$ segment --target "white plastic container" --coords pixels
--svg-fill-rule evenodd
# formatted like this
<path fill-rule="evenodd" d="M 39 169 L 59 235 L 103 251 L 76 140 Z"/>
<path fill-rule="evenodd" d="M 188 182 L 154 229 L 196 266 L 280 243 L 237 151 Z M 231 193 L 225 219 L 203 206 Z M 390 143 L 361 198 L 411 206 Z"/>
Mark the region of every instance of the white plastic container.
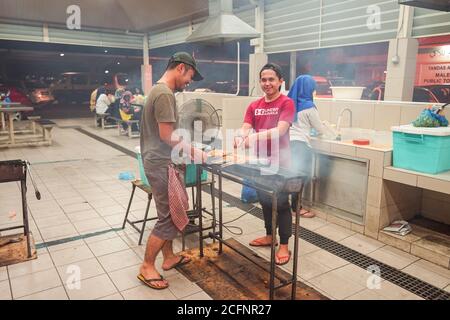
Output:
<path fill-rule="evenodd" d="M 360 100 L 362 96 L 363 91 L 365 87 L 342 86 L 331 86 L 331 87 L 333 98 L 340 99 L 349 99 Z"/>

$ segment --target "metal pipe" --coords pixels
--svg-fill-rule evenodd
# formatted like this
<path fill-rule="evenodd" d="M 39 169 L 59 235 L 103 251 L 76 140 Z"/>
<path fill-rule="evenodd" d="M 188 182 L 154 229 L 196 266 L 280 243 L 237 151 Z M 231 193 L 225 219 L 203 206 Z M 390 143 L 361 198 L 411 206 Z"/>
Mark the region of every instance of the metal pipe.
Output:
<path fill-rule="evenodd" d="M 296 296 L 297 276 L 297 263 L 299 239 L 299 221 L 301 209 L 302 209 L 301 202 L 303 191 L 303 183 L 300 191 L 299 191 L 297 203 L 297 209 L 295 213 L 295 221 L 294 242 L 294 251 L 292 282 L 292 287 L 291 300 L 295 300 Z"/>
<path fill-rule="evenodd" d="M 237 92 L 234 94 L 237 96 L 239 95 L 240 89 L 240 43 L 241 42 L 237 41 Z"/>
<path fill-rule="evenodd" d="M 41 195 L 34 180 L 31 169 L 31 165 L 29 161 L 25 161 L 28 173 L 29 173 L 30 179 L 32 183 L 33 187 L 35 191 L 36 198 L 39 200 L 41 199 Z"/>
<path fill-rule="evenodd" d="M 30 234 L 28 218 L 28 209 L 26 197 L 27 188 L 26 183 L 26 177 L 25 175 L 25 179 L 21 181 L 22 204 L 23 215 L 24 235 L 26 236 L 27 246 L 27 257 L 30 258 L 32 254 L 31 255 Z"/>
<path fill-rule="evenodd" d="M 219 232 L 221 240 L 223 237 L 223 212 L 222 207 L 223 203 L 222 184 L 222 177 L 221 173 L 218 173 L 219 194 Z M 223 249 L 222 242 L 219 242 L 219 254 L 221 254 Z"/>
<path fill-rule="evenodd" d="M 212 171 L 211 176 L 212 181 L 210 187 L 211 196 L 212 214 L 213 221 L 212 222 L 212 226 L 213 232 L 215 235 L 216 231 L 216 228 L 217 222 L 215 208 L 215 194 L 214 190 L 215 190 L 214 186 L 215 182 L 214 174 Z M 215 243 L 215 240 L 212 242 Z"/>
<path fill-rule="evenodd" d="M 273 191 L 272 196 L 272 233 L 271 254 L 270 269 L 269 292 L 269 299 L 273 301 L 274 295 L 274 291 L 275 283 L 274 285 L 275 275 L 275 251 L 276 237 L 277 215 L 277 193 Z"/>
<path fill-rule="evenodd" d="M 203 227 L 202 214 L 201 187 L 201 170 L 202 170 L 201 166 L 197 165 L 196 175 L 197 191 L 197 198 L 196 196 L 197 201 L 197 205 L 196 210 L 198 215 L 199 221 L 199 237 L 200 245 L 199 243 L 200 249 L 199 247 L 200 253 L 200 257 L 204 257 L 203 246 Z"/>

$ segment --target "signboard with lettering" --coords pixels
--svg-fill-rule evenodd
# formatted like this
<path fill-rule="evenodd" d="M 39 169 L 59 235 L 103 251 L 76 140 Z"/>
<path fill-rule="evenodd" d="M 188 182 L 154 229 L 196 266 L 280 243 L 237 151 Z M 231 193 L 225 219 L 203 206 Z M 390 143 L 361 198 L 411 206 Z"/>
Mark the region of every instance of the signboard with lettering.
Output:
<path fill-rule="evenodd" d="M 438 85 L 450 85 L 450 61 L 449 63 L 429 64 L 421 64 L 420 67 L 418 80 L 416 84 L 421 86 Z"/>
<path fill-rule="evenodd" d="M 419 86 L 450 85 L 450 45 L 436 46 L 428 45 L 420 47 L 418 52 L 415 85 Z"/>

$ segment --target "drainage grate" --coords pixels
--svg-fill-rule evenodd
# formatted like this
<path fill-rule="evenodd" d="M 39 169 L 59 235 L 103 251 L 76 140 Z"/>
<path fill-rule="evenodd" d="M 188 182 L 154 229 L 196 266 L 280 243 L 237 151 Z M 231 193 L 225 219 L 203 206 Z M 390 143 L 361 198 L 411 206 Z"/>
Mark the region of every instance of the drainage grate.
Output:
<path fill-rule="evenodd" d="M 309 242 L 343 259 L 364 269 L 366 269 L 372 266 L 377 266 L 380 270 L 380 277 L 394 284 L 427 300 L 450 300 L 450 293 L 429 284 L 412 276 L 374 259 L 360 253 L 303 227 L 299 227 L 299 237 L 304 240 Z M 239 198 L 224 192 L 221 194 L 224 201 L 263 220 L 262 210 L 258 207 L 248 204 L 242 203 Z M 75 129 L 89 136 L 96 140 L 106 144 L 134 158 L 135 158 L 135 153 L 114 143 L 80 128 Z M 206 187 L 202 190 L 208 194 L 210 192 Z"/>
<path fill-rule="evenodd" d="M 360 253 L 341 244 L 300 226 L 299 229 L 299 238 L 300 238 L 345 260 L 366 270 L 371 267 L 375 266 L 379 268 L 381 278 L 390 282 L 427 300 L 450 300 L 450 293 L 429 284 L 423 281 L 403 272 L 372 258 Z M 244 204 L 237 198 L 227 193 L 223 192 L 223 201 L 228 203 L 261 219 L 263 220 L 262 209 L 249 204 Z M 204 192 L 208 192 L 208 189 L 204 189 Z M 293 232 L 295 228 L 293 225 Z"/>

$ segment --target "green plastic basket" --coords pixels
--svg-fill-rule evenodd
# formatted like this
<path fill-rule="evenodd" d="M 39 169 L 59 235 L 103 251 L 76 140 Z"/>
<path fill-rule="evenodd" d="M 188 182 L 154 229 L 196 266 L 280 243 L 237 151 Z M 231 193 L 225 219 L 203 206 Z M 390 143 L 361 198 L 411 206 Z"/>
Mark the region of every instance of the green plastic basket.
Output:
<path fill-rule="evenodd" d="M 194 164 L 189 164 L 186 166 L 185 179 L 185 183 L 186 187 L 192 186 L 196 184 L 197 166 Z M 139 165 L 140 180 L 141 180 L 144 185 L 149 186 L 151 186 L 150 185 L 146 176 L 144 168 L 141 154 L 137 151 L 137 158 Z M 201 177 L 201 181 L 206 181 L 208 176 L 206 171 L 202 169 Z"/>

